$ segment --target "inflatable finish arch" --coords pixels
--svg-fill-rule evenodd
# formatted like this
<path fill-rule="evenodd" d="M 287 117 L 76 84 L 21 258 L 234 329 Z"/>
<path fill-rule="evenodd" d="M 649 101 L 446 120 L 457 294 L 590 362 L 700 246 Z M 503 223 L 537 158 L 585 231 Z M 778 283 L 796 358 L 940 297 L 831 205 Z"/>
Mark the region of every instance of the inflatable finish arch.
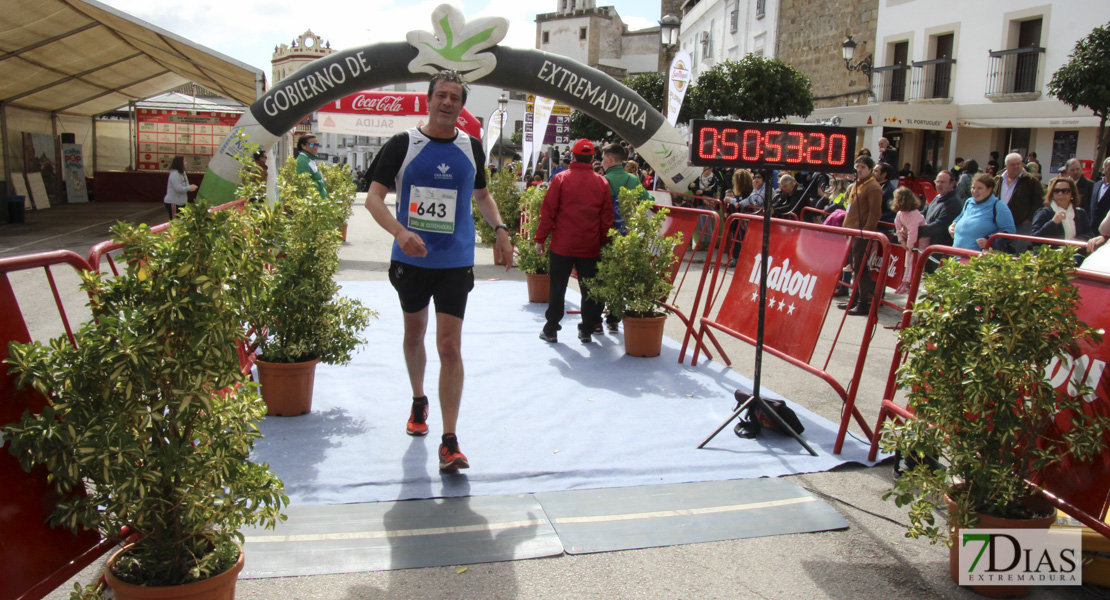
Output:
<path fill-rule="evenodd" d="M 573 60 L 536 50 L 521 50 L 498 46 L 508 29 L 507 19 L 496 17 L 466 22 L 461 12 L 450 5 L 441 5 L 431 14 L 435 32 L 409 31 L 406 42 L 379 43 L 351 49 L 314 61 L 281 81 L 252 105 L 221 145 L 210 163 L 198 195 L 204 200 L 216 202 L 232 201 L 237 187 L 239 164 L 235 158 L 239 150 L 236 132 L 245 131 L 250 142 L 266 149 L 273 146 L 278 138 L 315 110 L 328 103 L 358 91 L 392 84 L 424 81 L 443 68 L 461 72 L 469 83 L 507 89 L 549 97 L 589 114 L 636 147 L 670 189 L 685 190 L 686 186 L 701 170 L 687 165 L 687 145 L 683 136 L 657 111 L 635 92 L 604 73 Z"/>

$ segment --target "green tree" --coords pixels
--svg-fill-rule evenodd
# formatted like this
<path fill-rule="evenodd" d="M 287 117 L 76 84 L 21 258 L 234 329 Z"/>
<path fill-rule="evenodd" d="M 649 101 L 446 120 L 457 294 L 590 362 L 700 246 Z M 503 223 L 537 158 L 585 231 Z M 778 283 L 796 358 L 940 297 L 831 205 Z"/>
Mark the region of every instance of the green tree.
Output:
<path fill-rule="evenodd" d="M 625 78 L 622 83 L 638 94 L 650 105 L 662 114 L 666 101 L 666 89 L 667 81 L 664 73 L 652 72 Z M 572 139 L 585 138 L 593 140 L 616 141 L 620 139 L 609 127 L 580 111 L 573 110 L 570 123 Z M 685 122 L 692 117 L 686 102 L 679 114 L 679 122 Z M 687 96 L 691 93 L 688 89 Z"/>
<path fill-rule="evenodd" d="M 738 61 L 726 60 L 701 73 L 696 84 L 688 92 L 689 111 L 693 115 L 704 116 L 710 112 L 714 115 L 732 117 L 747 121 L 760 121 L 782 119 L 792 115 L 807 116 L 813 111 L 813 98 L 808 77 L 782 61 L 749 55 Z"/>
<path fill-rule="evenodd" d="M 1100 119 L 1096 146 L 1097 150 L 1096 171 L 1110 150 L 1110 136 L 1107 136 L 1106 125 L 1110 108 L 1110 81 L 1106 78 L 1110 70 L 1110 30 L 1104 25 L 1094 29 L 1087 37 L 1078 41 L 1067 62 L 1056 71 L 1048 85 L 1048 93 L 1075 110 L 1082 106 L 1088 108 Z"/>

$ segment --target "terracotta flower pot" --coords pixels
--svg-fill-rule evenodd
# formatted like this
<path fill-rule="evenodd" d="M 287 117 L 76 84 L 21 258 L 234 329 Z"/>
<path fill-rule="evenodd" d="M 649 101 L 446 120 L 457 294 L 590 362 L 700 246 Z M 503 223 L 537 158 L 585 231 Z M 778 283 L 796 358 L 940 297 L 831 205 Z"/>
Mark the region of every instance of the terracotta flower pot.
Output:
<path fill-rule="evenodd" d="M 538 274 L 526 273 L 526 278 L 529 302 L 536 303 L 548 303 L 550 296 L 550 278 L 549 274 Z"/>
<path fill-rule="evenodd" d="M 642 357 L 654 357 L 660 355 L 666 315 L 651 317 L 633 317 L 626 314 L 623 320 L 624 326 L 624 342 L 626 355 Z"/>
<path fill-rule="evenodd" d="M 238 561 L 227 571 L 204 580 L 178 586 L 152 587 L 130 584 L 117 579 L 112 573 L 111 567 L 122 553 L 128 551 L 129 545 L 116 553 L 109 561 L 109 568 L 105 569 L 104 576 L 105 580 L 114 593 L 117 600 L 148 600 L 152 599 L 175 600 L 234 600 L 235 590 L 238 574 L 244 567 L 244 553 L 240 550 Z"/>
<path fill-rule="evenodd" d="M 348 224 L 344 223 L 339 229 L 341 236 L 342 241 L 345 242 L 347 241 Z"/>
<path fill-rule="evenodd" d="M 1039 512 L 1047 512 L 1047 516 L 1033 519 L 1016 519 L 999 517 L 982 513 L 976 513 L 978 518 L 976 528 L 983 529 L 1047 529 L 1055 522 L 1056 514 L 1049 502 L 1037 495 L 1026 502 L 1026 506 Z M 1010 586 L 984 585 L 982 586 L 968 586 L 976 593 L 987 597 L 1000 598 L 1023 597 L 1029 595 L 1032 589 L 1032 585 L 1016 585 Z M 955 583 L 960 584 L 959 553 L 959 527 L 949 526 L 953 542 L 949 549 L 949 568 L 950 576 Z M 954 512 L 956 507 L 952 500 L 946 496 L 945 498 L 949 513 Z"/>
<path fill-rule="evenodd" d="M 309 361 L 297 363 L 272 363 L 261 360 L 256 361 L 261 389 L 261 394 L 267 405 L 267 416 L 298 416 L 308 413 L 311 409 L 315 370 L 319 359 Z"/>

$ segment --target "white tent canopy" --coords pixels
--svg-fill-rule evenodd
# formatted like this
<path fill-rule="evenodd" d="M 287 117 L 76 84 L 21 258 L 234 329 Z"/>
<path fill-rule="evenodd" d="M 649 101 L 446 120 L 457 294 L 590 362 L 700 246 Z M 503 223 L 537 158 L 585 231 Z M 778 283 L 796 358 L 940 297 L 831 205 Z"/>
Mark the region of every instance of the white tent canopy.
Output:
<path fill-rule="evenodd" d="M 41 130 L 42 119 L 32 116 L 35 112 L 53 117 L 93 117 L 124 107 L 131 101 L 149 98 L 191 81 L 227 98 L 249 106 L 264 91 L 264 72 L 93 0 L 0 0 L 0 108 L 0 118 L 3 122 L 4 172 L 6 180 L 17 157 L 8 150 L 19 147 L 19 130 L 52 134 L 51 129 Z M 13 115 L 22 122 L 8 123 Z"/>

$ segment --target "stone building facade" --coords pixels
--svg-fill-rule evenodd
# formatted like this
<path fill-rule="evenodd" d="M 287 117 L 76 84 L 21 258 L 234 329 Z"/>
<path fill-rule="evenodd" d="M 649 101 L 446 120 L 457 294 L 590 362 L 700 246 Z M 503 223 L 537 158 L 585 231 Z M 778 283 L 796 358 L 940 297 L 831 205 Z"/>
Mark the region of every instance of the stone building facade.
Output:
<path fill-rule="evenodd" d="M 659 26 L 630 32 L 613 6 L 596 7 L 596 0 L 556 0 L 556 11 L 536 15 L 536 49 L 568 57 L 598 69 L 617 79 L 646 72 L 657 72 L 664 69 Z"/>
<path fill-rule="evenodd" d="M 858 45 L 853 63 L 874 54 L 879 5 L 879 0 L 780 0 L 776 57 L 804 73 L 811 80 L 815 108 L 846 106 L 868 103 L 870 83 L 866 75 L 858 71 L 847 71 L 842 55 L 842 44 L 849 34 Z"/>

